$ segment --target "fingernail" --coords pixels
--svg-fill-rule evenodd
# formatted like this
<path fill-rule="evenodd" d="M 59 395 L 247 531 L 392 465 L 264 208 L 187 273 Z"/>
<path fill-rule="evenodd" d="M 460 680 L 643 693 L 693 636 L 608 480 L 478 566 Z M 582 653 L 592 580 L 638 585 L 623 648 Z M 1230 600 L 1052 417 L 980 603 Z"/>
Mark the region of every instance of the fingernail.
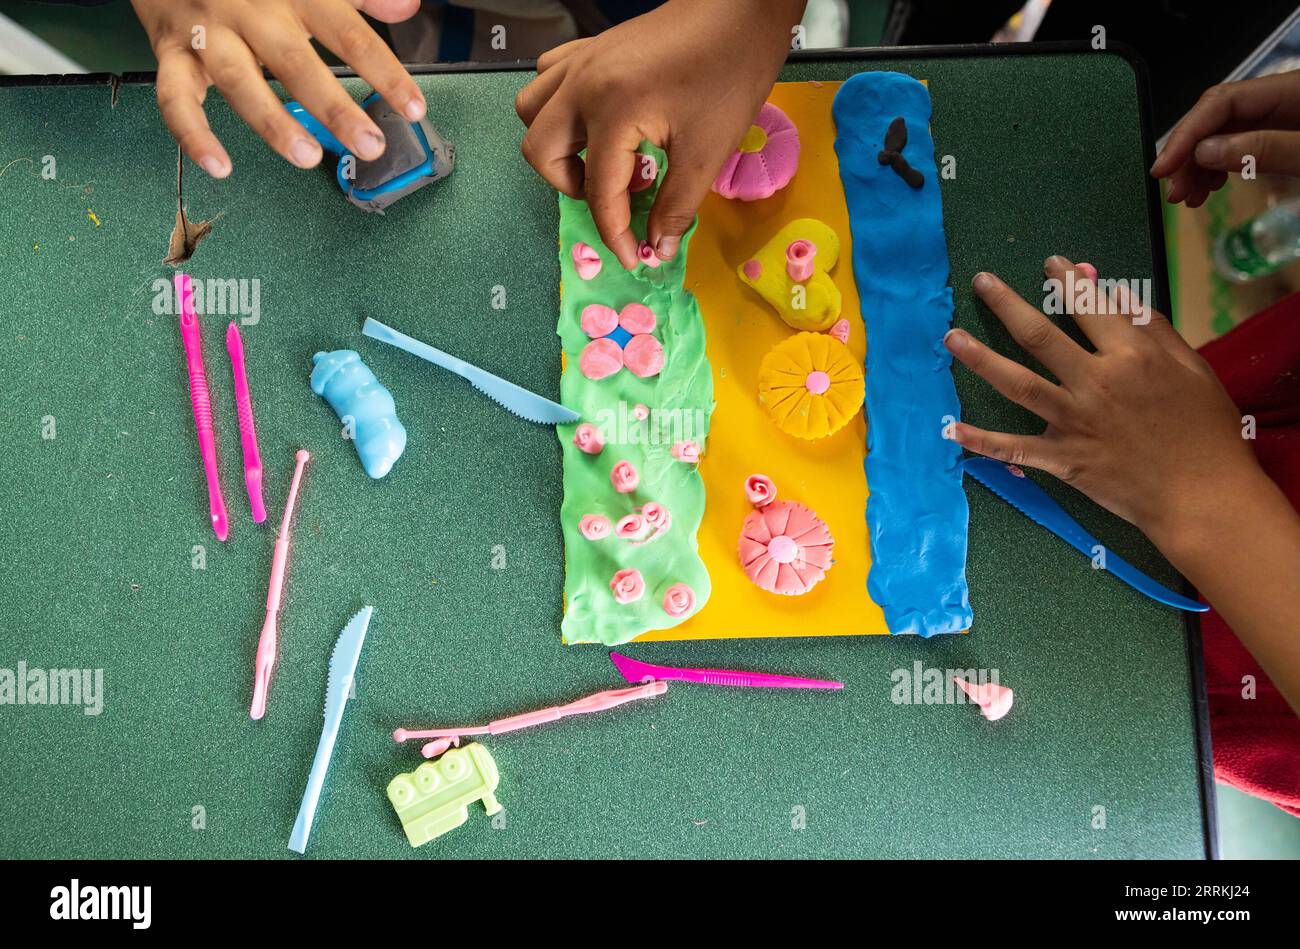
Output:
<path fill-rule="evenodd" d="M 671 260 L 675 257 L 680 245 L 680 237 L 664 235 L 660 237 L 656 245 L 655 249 L 657 256 L 666 261 Z"/>
<path fill-rule="evenodd" d="M 952 352 L 957 352 L 963 350 L 969 343 L 969 335 L 962 330 L 954 328 L 949 330 L 945 335 L 943 339 L 944 345 Z"/>
<path fill-rule="evenodd" d="M 1046 258 L 1044 265 L 1044 270 L 1049 273 L 1054 272 L 1059 272 L 1073 267 L 1072 261 L 1061 255 L 1053 255 Z"/>
<path fill-rule="evenodd" d="M 1226 158 L 1227 144 L 1223 138 L 1213 137 L 1202 141 L 1196 146 L 1195 155 L 1198 162 L 1204 164 L 1208 163 L 1213 164 Z"/>
<path fill-rule="evenodd" d="M 1095 266 L 1087 262 L 1082 262 L 1077 265 L 1077 269 L 1083 272 L 1087 279 L 1094 282 L 1097 280 L 1098 272 Z"/>
<path fill-rule="evenodd" d="M 358 155 L 365 160 L 375 160 L 384 152 L 385 140 L 380 131 L 367 129 L 360 133 Z"/>
<path fill-rule="evenodd" d="M 404 115 L 411 121 L 417 121 L 424 116 L 426 109 L 426 105 L 423 99 L 416 97 L 412 97 L 406 104 L 404 108 Z"/>
<path fill-rule="evenodd" d="M 974 277 L 972 283 L 974 288 L 978 291 L 987 291 L 993 288 L 995 284 L 995 280 L 993 276 L 986 272 L 979 272 Z"/>
<path fill-rule="evenodd" d="M 214 178 L 221 178 L 226 176 L 229 172 L 226 162 L 212 155 L 208 155 L 201 159 L 200 164 L 204 171 Z"/>
<path fill-rule="evenodd" d="M 291 145 L 290 154 L 293 162 L 303 167 L 312 167 L 320 160 L 321 156 L 320 146 L 313 138 L 303 137 L 295 140 Z"/>

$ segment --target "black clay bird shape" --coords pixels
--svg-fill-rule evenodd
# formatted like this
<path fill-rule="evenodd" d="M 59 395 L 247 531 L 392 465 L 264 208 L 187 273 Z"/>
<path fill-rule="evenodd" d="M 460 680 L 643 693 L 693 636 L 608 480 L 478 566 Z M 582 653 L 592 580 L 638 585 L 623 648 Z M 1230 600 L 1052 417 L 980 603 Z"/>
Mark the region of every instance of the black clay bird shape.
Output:
<path fill-rule="evenodd" d="M 901 116 L 896 118 L 890 123 L 885 136 L 884 147 L 878 154 L 878 160 L 881 165 L 888 165 L 910 186 L 915 189 L 921 188 L 925 180 L 923 174 L 910 166 L 901 153 L 907 143 L 908 135 L 905 121 Z"/>

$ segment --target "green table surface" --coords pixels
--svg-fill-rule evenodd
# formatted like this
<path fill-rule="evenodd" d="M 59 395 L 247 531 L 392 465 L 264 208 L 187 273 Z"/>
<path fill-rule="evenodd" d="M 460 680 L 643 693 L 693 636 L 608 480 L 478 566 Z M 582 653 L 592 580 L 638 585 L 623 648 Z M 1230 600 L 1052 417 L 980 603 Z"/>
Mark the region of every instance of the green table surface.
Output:
<path fill-rule="evenodd" d="M 190 217 L 216 221 L 188 268 L 195 278 L 259 279 L 261 319 L 243 330 L 272 516 L 260 527 L 248 515 L 222 317 L 206 317 L 203 331 L 232 537 L 223 545 L 210 532 L 176 319 L 151 309 L 175 212 L 176 149 L 159 119 L 152 85 L 126 82 L 113 105 L 105 84 L 0 87 L 0 447 L 1 667 L 103 669 L 104 709 L 97 717 L 71 706 L 0 706 L 0 857 L 283 857 L 320 728 L 329 649 L 349 614 L 368 603 L 376 610 L 307 854 L 313 857 L 587 856 L 1194 857 L 1207 853 L 1189 643 L 1182 616 L 1136 594 L 972 484 L 969 575 L 976 625 L 970 636 L 764 640 L 644 645 L 631 650 L 647 661 L 773 670 L 844 680 L 839 694 L 674 686 L 664 698 L 492 740 L 505 812 L 492 822 L 476 804 L 467 825 L 413 852 L 383 794 L 388 780 L 421 760 L 389 737 L 395 725 L 473 724 L 620 685 L 603 648 L 561 646 L 560 450 L 553 431 L 511 417 L 456 378 L 358 335 L 371 314 L 547 395 L 558 394 L 556 199 L 522 159 L 512 101 L 527 72 L 480 72 L 421 76 L 435 122 L 459 147 L 455 174 L 377 217 L 346 204 L 327 170 L 297 171 L 274 155 L 212 94 L 207 113 L 234 160 L 234 176 L 218 183 L 189 167 L 185 191 Z M 1031 299 L 1041 298 L 1041 260 L 1057 251 L 1119 275 L 1153 277 L 1161 263 L 1149 229 L 1139 87 L 1132 65 L 1116 53 L 973 55 L 793 62 L 784 79 L 840 79 L 863 69 L 893 68 L 930 81 L 937 153 L 957 158 L 957 178 L 941 182 L 958 323 L 1010 353 L 1015 345 L 967 288 L 977 269 L 995 270 Z M 382 483 L 366 479 L 330 408 L 306 385 L 313 352 L 355 346 L 395 396 L 410 439 L 404 458 Z M 276 528 L 297 446 L 314 452 L 299 510 L 282 618 L 280 655 L 265 721 L 248 720 L 252 666 Z M 995 668 L 1018 697 L 1012 714 L 991 725 L 972 707 L 891 703 L 891 673 L 919 661 L 932 668 Z M 1057 483 L 1045 487 L 1114 550 L 1169 585 L 1179 578 L 1136 531 Z M 956 380 L 967 418 L 982 425 L 1032 431 L 1038 423 L 959 368 Z M 40 177 L 44 155 L 56 157 L 57 178 Z M 505 287 L 507 308 L 493 309 L 494 287 Z"/>

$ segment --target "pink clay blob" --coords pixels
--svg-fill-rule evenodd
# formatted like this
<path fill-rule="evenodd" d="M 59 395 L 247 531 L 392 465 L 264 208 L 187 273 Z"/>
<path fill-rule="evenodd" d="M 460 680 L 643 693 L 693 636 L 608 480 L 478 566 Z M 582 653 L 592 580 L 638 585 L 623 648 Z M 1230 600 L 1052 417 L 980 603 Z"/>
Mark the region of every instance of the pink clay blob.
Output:
<path fill-rule="evenodd" d="M 577 275 L 583 280 L 590 280 L 599 274 L 602 267 L 602 261 L 597 251 L 586 243 L 580 242 L 573 245 L 571 253 Z"/>

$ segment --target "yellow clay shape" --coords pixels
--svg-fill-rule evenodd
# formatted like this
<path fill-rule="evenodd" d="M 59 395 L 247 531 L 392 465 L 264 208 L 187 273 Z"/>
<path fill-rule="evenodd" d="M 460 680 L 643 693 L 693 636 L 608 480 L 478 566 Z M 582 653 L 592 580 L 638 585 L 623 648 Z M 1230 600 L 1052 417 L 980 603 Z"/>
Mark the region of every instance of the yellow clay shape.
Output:
<path fill-rule="evenodd" d="M 788 325 L 798 330 L 819 332 L 830 328 L 840 316 L 842 307 L 841 293 L 828 274 L 837 264 L 840 246 L 838 237 L 832 229 L 817 219 L 803 218 L 788 222 L 754 255 L 736 268 L 740 279 L 760 294 L 777 312 Z M 815 248 L 811 276 L 801 282 L 791 276 L 787 253 L 791 245 L 800 241 L 810 242 Z"/>
<path fill-rule="evenodd" d="M 864 397 L 864 378 L 862 368 L 846 345 L 828 334 L 801 332 L 776 345 L 764 357 L 759 370 L 759 402 L 772 420 L 785 432 L 795 437 L 812 440 L 828 436 L 842 428 L 861 408 Z"/>

